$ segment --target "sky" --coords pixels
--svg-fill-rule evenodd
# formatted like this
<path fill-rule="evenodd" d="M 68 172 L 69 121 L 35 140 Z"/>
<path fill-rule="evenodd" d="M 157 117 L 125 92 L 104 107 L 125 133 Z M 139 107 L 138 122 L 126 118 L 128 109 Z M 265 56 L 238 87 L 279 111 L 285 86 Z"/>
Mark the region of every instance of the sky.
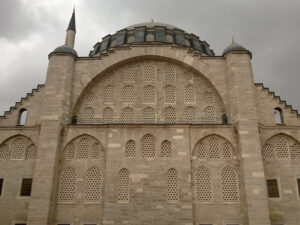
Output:
<path fill-rule="evenodd" d="M 300 0 L 179 0 L 111 0 L 107 1 L 97 0 L 0 0 L 0 116 L 35 87 L 45 82 L 48 62 L 48 54 L 64 43 L 66 29 L 70 19 L 74 5 L 76 9 L 76 20 L 77 30 L 75 48 L 80 56 L 87 56 L 93 45 L 99 41 L 108 34 L 112 34 L 125 27 L 137 23 L 155 21 L 174 25 L 188 32 L 198 35 L 200 39 L 208 42 L 217 55 L 221 55 L 225 47 L 229 45 L 233 35 L 236 42 L 241 44 L 252 52 L 253 56 L 252 63 L 255 82 L 263 83 L 294 108 L 300 110 L 300 20 Z"/>

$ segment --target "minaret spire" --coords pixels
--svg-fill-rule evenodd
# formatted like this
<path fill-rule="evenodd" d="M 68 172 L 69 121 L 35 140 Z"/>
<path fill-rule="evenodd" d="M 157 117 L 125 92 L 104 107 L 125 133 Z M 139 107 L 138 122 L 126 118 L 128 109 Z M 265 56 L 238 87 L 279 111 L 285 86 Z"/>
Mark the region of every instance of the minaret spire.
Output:
<path fill-rule="evenodd" d="M 75 12 L 75 7 L 74 7 L 71 19 L 70 20 L 66 33 L 66 38 L 65 45 L 67 45 L 73 48 L 74 48 L 75 39 L 76 29 Z"/>

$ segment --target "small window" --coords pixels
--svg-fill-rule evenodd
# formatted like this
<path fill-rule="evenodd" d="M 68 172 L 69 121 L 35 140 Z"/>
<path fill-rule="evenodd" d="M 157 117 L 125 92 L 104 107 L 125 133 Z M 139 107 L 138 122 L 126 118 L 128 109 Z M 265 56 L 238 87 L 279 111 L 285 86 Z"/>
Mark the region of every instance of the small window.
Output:
<path fill-rule="evenodd" d="M 32 183 L 32 179 L 23 179 L 22 182 L 20 194 L 20 196 L 31 196 Z"/>
<path fill-rule="evenodd" d="M 2 192 L 4 180 L 3 178 L 0 178 L 0 197 L 2 194 Z"/>
<path fill-rule="evenodd" d="M 27 116 L 27 110 L 23 108 L 19 110 L 19 114 L 18 118 L 17 125 L 22 126 L 24 126 L 26 124 Z"/>
<path fill-rule="evenodd" d="M 277 179 L 269 179 L 267 180 L 268 196 L 270 198 L 279 198 L 279 191 Z"/>
<path fill-rule="evenodd" d="M 222 117 L 222 124 L 227 125 L 228 124 L 228 120 L 226 114 L 223 114 Z"/>
<path fill-rule="evenodd" d="M 300 198 L 300 179 L 297 179 L 298 193 Z"/>
<path fill-rule="evenodd" d="M 280 125 L 284 123 L 283 116 L 283 114 L 281 108 L 278 107 L 274 109 L 274 120 L 277 125 Z"/>

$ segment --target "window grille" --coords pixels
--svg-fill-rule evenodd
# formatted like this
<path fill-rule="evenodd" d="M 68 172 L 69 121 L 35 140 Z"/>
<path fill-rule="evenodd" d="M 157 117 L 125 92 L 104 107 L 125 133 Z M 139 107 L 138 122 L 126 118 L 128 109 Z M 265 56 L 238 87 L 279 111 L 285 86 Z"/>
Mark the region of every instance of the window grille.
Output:
<path fill-rule="evenodd" d="M 37 149 L 35 145 L 33 144 L 32 144 L 27 148 L 26 155 L 26 159 L 36 159 L 37 153 Z"/>
<path fill-rule="evenodd" d="M 78 159 L 88 159 L 89 153 L 89 143 L 87 139 L 86 138 L 82 138 L 79 143 L 78 146 L 78 156 L 77 154 Z"/>
<path fill-rule="evenodd" d="M 165 123 L 169 124 L 173 124 L 176 123 L 176 112 L 175 108 L 171 107 L 167 107 L 166 109 L 165 107 Z"/>
<path fill-rule="evenodd" d="M 93 108 L 89 107 L 85 108 L 84 108 L 81 114 L 81 119 L 83 124 L 92 124 L 94 121 L 94 112 Z"/>
<path fill-rule="evenodd" d="M 156 92 L 154 87 L 153 86 L 149 86 L 149 85 L 145 87 L 144 86 L 143 93 L 143 103 L 155 103 L 156 101 Z"/>
<path fill-rule="evenodd" d="M 106 123 L 112 123 L 113 121 L 113 109 L 109 107 L 107 107 L 103 109 L 103 122 Z"/>
<path fill-rule="evenodd" d="M 171 143 L 167 140 L 166 140 L 162 142 L 161 147 L 161 157 L 164 158 L 170 158 L 172 154 L 171 149 Z"/>
<path fill-rule="evenodd" d="M 210 124 L 215 124 L 216 122 L 216 115 L 215 108 L 211 106 L 207 107 L 204 110 L 204 119 L 205 123 Z"/>
<path fill-rule="evenodd" d="M 196 119 L 196 111 L 195 107 L 190 107 L 192 106 L 185 108 L 184 115 L 186 124 L 187 123 L 195 123 Z"/>
<path fill-rule="evenodd" d="M 95 167 L 92 167 L 92 168 L 88 170 L 86 174 L 85 189 L 85 194 L 84 196 L 85 202 L 94 203 L 99 203 L 101 200 L 102 179 L 102 177 L 101 173 L 99 169 Z"/>
<path fill-rule="evenodd" d="M 169 85 L 170 86 L 166 86 L 165 89 L 165 96 L 164 101 L 165 99 L 165 104 L 169 104 L 176 103 L 176 89 L 174 87 Z"/>
<path fill-rule="evenodd" d="M 146 41 L 155 41 L 155 36 L 153 34 L 150 34 L 146 35 Z"/>
<path fill-rule="evenodd" d="M 184 75 L 186 81 L 192 81 L 194 76 L 192 72 L 186 72 Z"/>
<path fill-rule="evenodd" d="M 104 93 L 104 103 L 113 103 L 115 99 L 115 90 L 114 86 L 107 86 L 106 88 L 105 86 Z"/>
<path fill-rule="evenodd" d="M 231 145 L 227 142 L 223 144 L 223 156 L 225 159 L 229 159 L 233 158 L 233 154 Z"/>
<path fill-rule="evenodd" d="M 2 144 L 0 147 L 0 160 L 2 160 L 9 159 L 10 157 L 10 150 L 7 144 Z"/>
<path fill-rule="evenodd" d="M 155 123 L 155 111 L 154 109 L 150 107 L 147 107 L 143 109 L 143 123 Z"/>
<path fill-rule="evenodd" d="M 201 143 L 197 143 L 194 150 L 194 156 L 195 156 L 199 159 L 205 159 L 206 157 L 206 152 L 204 144 L 200 142 Z"/>
<path fill-rule="evenodd" d="M 263 157 L 266 159 L 273 159 L 274 157 L 273 147 L 269 144 L 266 144 L 263 148 Z"/>
<path fill-rule="evenodd" d="M 76 184 L 76 174 L 75 170 L 69 167 L 65 169 L 64 169 L 61 174 L 60 181 L 59 194 L 58 201 L 61 202 L 72 202 L 75 200 Z"/>
<path fill-rule="evenodd" d="M 127 40 L 128 43 L 133 43 L 135 40 L 134 36 L 129 36 Z"/>
<path fill-rule="evenodd" d="M 217 139 L 213 137 L 209 139 L 209 158 L 216 159 L 216 158 L 220 158 L 219 152 L 220 153 L 219 149 L 219 145 Z"/>
<path fill-rule="evenodd" d="M 105 82 L 112 82 L 113 81 L 113 77 L 112 73 L 109 72 L 105 74 L 104 77 Z"/>
<path fill-rule="evenodd" d="M 268 196 L 270 198 L 279 198 L 279 191 L 277 179 L 267 179 Z"/>
<path fill-rule="evenodd" d="M 173 41 L 173 37 L 170 35 L 166 35 L 166 40 L 167 42 L 172 43 Z"/>
<path fill-rule="evenodd" d="M 143 136 L 141 140 L 141 157 L 144 159 L 152 159 L 156 157 L 156 142 L 155 137 L 149 134 Z"/>
<path fill-rule="evenodd" d="M 135 99 L 135 91 L 134 87 L 130 86 L 125 86 L 123 89 L 123 94 L 122 92 L 123 98 L 123 102 L 126 103 L 134 103 Z"/>
<path fill-rule="evenodd" d="M 291 146 L 291 154 L 293 159 L 300 159 L 300 144 L 295 144 Z"/>
<path fill-rule="evenodd" d="M 125 82 L 130 81 L 135 81 L 136 77 L 136 70 L 135 66 L 131 65 L 126 65 L 125 67 L 124 65 L 123 72 L 123 79 Z"/>
<path fill-rule="evenodd" d="M 119 173 L 118 184 L 118 202 L 121 203 L 128 203 L 129 201 L 129 188 L 130 184 L 129 177 L 129 172 L 128 170 L 124 168 L 125 169 L 121 169 Z"/>
<path fill-rule="evenodd" d="M 179 192 L 178 177 L 176 169 L 173 168 L 168 170 L 168 180 L 167 185 L 168 183 L 168 188 L 167 201 L 170 202 L 175 202 L 179 201 Z"/>
<path fill-rule="evenodd" d="M 289 158 L 289 147 L 288 142 L 284 137 L 280 136 L 278 137 L 274 140 L 275 148 L 275 152 L 278 159 L 282 159 Z"/>
<path fill-rule="evenodd" d="M 99 143 L 94 143 L 91 148 L 91 158 L 94 159 L 100 159 L 102 158 L 103 160 L 104 156 L 104 151 L 102 145 Z"/>
<path fill-rule="evenodd" d="M 135 141 L 131 140 L 127 141 L 125 148 L 125 157 L 128 158 L 132 158 L 136 157 L 136 146 Z"/>
<path fill-rule="evenodd" d="M 20 194 L 20 196 L 31 196 L 32 183 L 32 179 L 22 179 L 21 189 Z"/>
<path fill-rule="evenodd" d="M 168 65 L 170 64 L 166 65 L 165 64 L 164 70 L 165 78 L 165 82 L 169 82 L 167 83 L 174 82 L 176 79 L 176 70 L 174 66 L 172 65 Z"/>
<path fill-rule="evenodd" d="M 95 100 L 95 96 L 93 92 L 87 92 L 85 95 L 84 100 L 87 102 L 93 102 Z"/>
<path fill-rule="evenodd" d="M 207 103 L 214 103 L 215 99 L 215 97 L 213 93 L 211 92 L 205 92 L 204 97 L 204 102 Z"/>
<path fill-rule="evenodd" d="M 11 150 L 11 159 L 14 160 L 21 160 L 25 158 L 25 153 L 26 143 L 24 139 L 18 138 L 12 143 Z"/>
<path fill-rule="evenodd" d="M 196 202 L 199 203 L 210 203 L 213 201 L 212 192 L 212 183 L 210 170 L 204 167 L 200 167 L 196 172 L 195 177 L 195 184 Z"/>
<path fill-rule="evenodd" d="M 185 85 L 184 94 L 184 99 L 185 103 L 195 103 L 196 101 L 195 87 L 191 85 L 187 85 L 186 87 Z"/>
<path fill-rule="evenodd" d="M 73 160 L 75 157 L 75 147 L 73 143 L 71 143 L 67 146 L 66 151 L 66 152 L 65 156 L 67 160 Z"/>
<path fill-rule="evenodd" d="M 236 172 L 231 168 L 229 167 L 227 167 L 223 169 L 221 173 L 221 179 L 222 189 L 223 201 L 226 203 L 238 203 L 239 201 L 238 179 Z"/>
<path fill-rule="evenodd" d="M 134 122 L 134 110 L 132 108 L 128 107 L 124 108 L 123 107 L 121 114 L 121 122 L 126 124 L 130 124 Z"/>
<path fill-rule="evenodd" d="M 0 197 L 2 194 L 3 187 L 4 179 L 2 178 L 0 178 Z"/>
<path fill-rule="evenodd" d="M 156 82 L 156 68 L 154 64 L 149 62 L 148 62 L 144 64 L 143 79 L 144 82 Z"/>

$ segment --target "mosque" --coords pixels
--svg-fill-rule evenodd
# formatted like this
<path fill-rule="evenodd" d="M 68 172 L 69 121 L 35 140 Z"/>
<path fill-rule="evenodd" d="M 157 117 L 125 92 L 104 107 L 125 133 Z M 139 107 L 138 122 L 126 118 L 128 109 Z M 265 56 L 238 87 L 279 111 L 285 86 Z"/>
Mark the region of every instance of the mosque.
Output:
<path fill-rule="evenodd" d="M 220 55 L 216 55 L 207 42 L 175 26 L 154 22 L 132 25 L 104 38 L 94 45 L 88 56 L 79 56 L 74 48 L 76 28 L 74 11 L 66 33 L 65 44 L 50 52 L 45 84 L 39 85 L 7 111 L 0 118 L 0 225 L 300 225 L 300 115 L 261 83 L 254 83 L 250 51 L 234 41 Z"/>

